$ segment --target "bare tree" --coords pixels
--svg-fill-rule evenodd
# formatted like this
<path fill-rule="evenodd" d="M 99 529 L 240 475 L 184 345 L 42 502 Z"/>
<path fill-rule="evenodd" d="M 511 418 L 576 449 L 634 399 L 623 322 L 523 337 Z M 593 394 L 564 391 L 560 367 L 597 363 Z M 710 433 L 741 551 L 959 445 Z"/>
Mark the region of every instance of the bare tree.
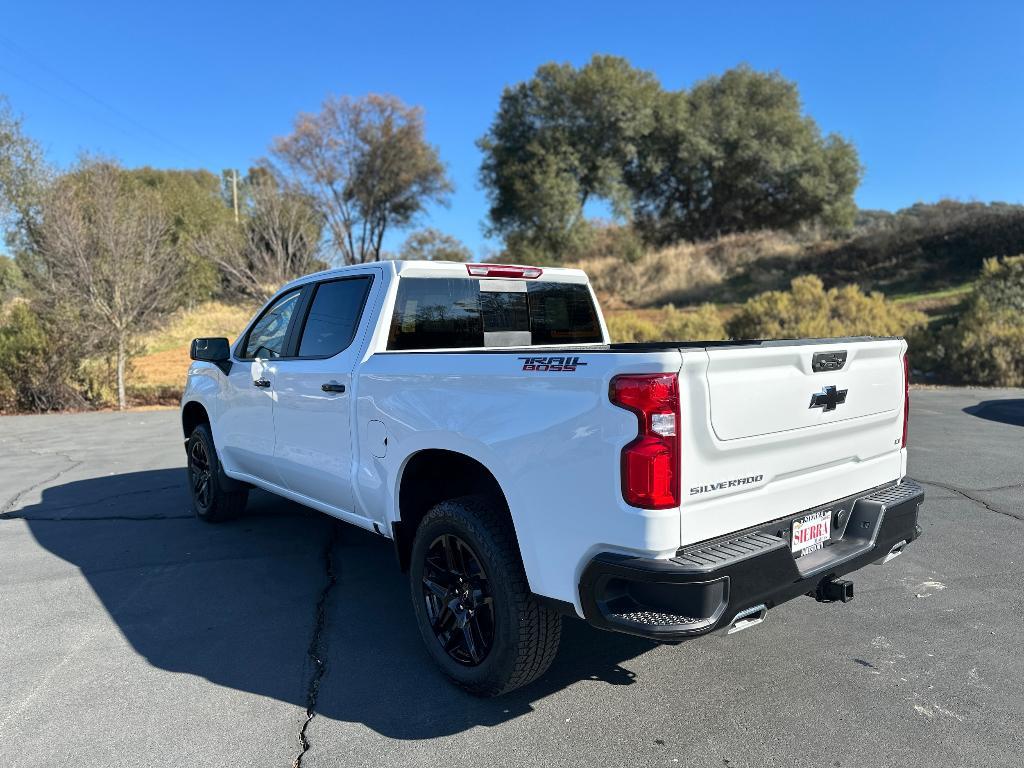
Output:
<path fill-rule="evenodd" d="M 228 281 L 232 290 L 259 299 L 267 298 L 284 283 L 315 270 L 323 264 L 319 259 L 323 219 L 302 193 L 279 188 L 272 178 L 250 173 L 243 217 L 239 225 L 225 224 L 196 239 L 194 247 L 198 255 L 216 264 Z"/>
<path fill-rule="evenodd" d="M 393 96 L 371 95 L 356 100 L 348 97 L 327 98 L 318 114 L 299 114 L 291 135 L 274 140 L 271 150 L 279 174 L 307 194 L 325 218 L 331 243 L 346 264 L 380 260 L 383 237 L 388 228 L 407 228 L 430 202 L 445 203 L 452 188 L 436 148 L 425 141 L 422 109 L 409 107 Z"/>
<path fill-rule="evenodd" d="M 159 319 L 168 308 L 174 292 L 180 261 L 170 241 L 171 227 L 154 195 L 132 183 L 114 163 L 88 160 L 54 184 L 43 205 L 32 280 L 43 302 L 70 312 L 95 349 L 111 351 L 116 357 L 118 406 L 126 408 L 125 371 L 135 337 Z"/>

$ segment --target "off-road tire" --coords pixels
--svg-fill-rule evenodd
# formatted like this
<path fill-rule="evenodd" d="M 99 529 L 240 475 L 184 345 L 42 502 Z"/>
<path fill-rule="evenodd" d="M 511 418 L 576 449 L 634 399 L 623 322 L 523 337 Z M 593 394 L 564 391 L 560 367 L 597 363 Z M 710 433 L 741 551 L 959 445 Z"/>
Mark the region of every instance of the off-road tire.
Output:
<path fill-rule="evenodd" d="M 222 521 L 240 514 L 245 508 L 248 497 L 248 487 L 228 478 L 223 472 L 217 456 L 209 426 L 205 424 L 199 424 L 194 429 L 186 445 L 188 464 L 188 485 L 193 509 L 197 517 L 203 521 L 212 523 Z M 207 468 L 205 474 L 207 487 L 197 480 L 200 454 L 207 458 Z"/>
<path fill-rule="evenodd" d="M 444 673 L 457 685 L 475 695 L 489 697 L 497 696 L 526 685 L 541 676 L 549 667 L 556 655 L 561 633 L 561 616 L 537 600 L 530 592 L 512 527 L 506 513 L 484 496 L 468 496 L 438 503 L 425 516 L 418 527 L 413 541 L 409 573 L 413 604 L 418 626 L 428 652 Z M 452 534 L 468 545 L 485 571 L 493 603 L 493 641 L 486 656 L 474 667 L 454 660 L 445 649 L 431 625 L 423 584 L 426 558 L 432 544 L 445 534 Z"/>

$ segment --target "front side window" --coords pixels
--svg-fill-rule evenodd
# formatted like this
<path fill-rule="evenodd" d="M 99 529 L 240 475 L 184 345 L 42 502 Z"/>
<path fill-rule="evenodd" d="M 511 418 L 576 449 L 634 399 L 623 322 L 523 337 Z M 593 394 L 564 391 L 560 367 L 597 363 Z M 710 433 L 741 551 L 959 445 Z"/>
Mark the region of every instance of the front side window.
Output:
<path fill-rule="evenodd" d="M 297 305 L 301 290 L 294 290 L 278 299 L 260 318 L 254 325 L 247 336 L 244 351 L 244 358 L 260 358 L 267 359 L 281 356 L 287 336 L 288 327 L 293 313 Z"/>
<path fill-rule="evenodd" d="M 556 282 L 532 282 L 525 280 L 479 280 L 468 278 L 400 278 L 387 347 L 392 350 L 404 350 L 598 343 L 603 341 L 598 315 L 589 289 L 583 284 Z"/>
<path fill-rule="evenodd" d="M 318 285 L 303 329 L 298 353 L 299 357 L 329 357 L 339 353 L 350 345 L 357 329 L 372 278 L 368 275 L 354 278 L 325 282 Z"/>

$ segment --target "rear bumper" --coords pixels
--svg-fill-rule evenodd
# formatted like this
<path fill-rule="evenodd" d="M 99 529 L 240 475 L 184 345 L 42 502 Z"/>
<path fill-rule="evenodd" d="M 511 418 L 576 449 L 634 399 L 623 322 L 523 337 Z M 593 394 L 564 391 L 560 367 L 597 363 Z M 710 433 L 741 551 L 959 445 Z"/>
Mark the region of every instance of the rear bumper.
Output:
<path fill-rule="evenodd" d="M 759 606 L 770 608 L 797 596 L 814 593 L 822 582 L 855 571 L 870 563 L 886 559 L 894 549 L 899 550 L 922 534 L 916 520 L 925 494 L 919 485 L 906 478 L 902 483 L 881 487 L 723 537 L 683 548 L 672 559 L 654 560 L 603 552 L 592 559 L 584 571 L 578 588 L 586 620 L 598 627 L 664 641 L 676 641 L 708 633 L 732 624 L 737 616 L 757 610 Z M 793 519 L 824 509 L 832 512 L 833 539 L 822 549 L 795 559 L 788 538 Z"/>

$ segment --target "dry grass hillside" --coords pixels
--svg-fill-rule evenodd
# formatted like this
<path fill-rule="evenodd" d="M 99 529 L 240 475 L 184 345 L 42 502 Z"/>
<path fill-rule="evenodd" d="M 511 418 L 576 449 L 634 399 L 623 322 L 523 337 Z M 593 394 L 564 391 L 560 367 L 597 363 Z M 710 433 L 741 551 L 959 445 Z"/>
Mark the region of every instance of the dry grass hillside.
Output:
<path fill-rule="evenodd" d="M 710 298 L 720 301 L 738 300 L 741 296 L 721 295 L 724 286 L 742 276 L 770 287 L 800 270 L 800 263 L 828 244 L 820 242 L 811 247 L 788 234 L 773 232 L 757 232 L 725 236 L 705 242 L 683 243 L 662 249 L 646 251 L 637 259 L 627 261 L 613 255 L 579 261 L 571 265 L 587 272 L 604 304 L 609 309 L 656 307 L 668 304 L 687 304 Z"/>
<path fill-rule="evenodd" d="M 133 401 L 156 402 L 175 399 L 180 393 L 189 363 L 189 346 L 193 338 L 207 336 L 213 337 L 222 336 L 233 340 L 256 311 L 255 305 L 246 303 L 236 304 L 214 301 L 201 304 L 192 309 L 181 309 L 169 317 L 167 325 L 142 339 L 143 353 L 133 360 L 129 380 Z"/>
<path fill-rule="evenodd" d="M 932 302 L 923 310 L 940 310 L 958 302 L 987 260 L 1024 253 L 1024 206 L 943 201 L 933 205 L 916 205 L 896 213 L 873 212 L 851 237 L 839 240 L 767 231 L 725 236 L 703 242 L 685 243 L 627 258 L 614 253 L 578 260 L 572 265 L 586 270 L 608 309 L 651 308 L 671 303 L 680 306 L 711 302 L 721 305 L 742 302 L 765 291 L 785 289 L 793 277 L 815 273 L 830 288 L 853 283 L 865 291 L 880 291 L 891 297 Z"/>

